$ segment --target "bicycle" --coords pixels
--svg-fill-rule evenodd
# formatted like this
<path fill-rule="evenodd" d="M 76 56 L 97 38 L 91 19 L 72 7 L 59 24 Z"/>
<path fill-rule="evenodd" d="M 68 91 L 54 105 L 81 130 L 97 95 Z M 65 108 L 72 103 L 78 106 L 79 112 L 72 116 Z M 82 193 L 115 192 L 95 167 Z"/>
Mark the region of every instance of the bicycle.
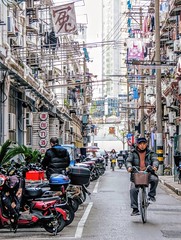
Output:
<path fill-rule="evenodd" d="M 141 216 L 142 222 L 145 223 L 147 222 L 147 209 L 150 203 L 148 199 L 147 190 L 147 189 L 149 185 L 149 181 L 150 173 L 147 171 L 150 166 L 147 167 L 145 171 L 140 171 L 134 166 L 133 168 L 137 171 L 134 174 L 134 180 L 135 186 L 139 188 L 138 196 L 139 200 L 139 208 Z"/>

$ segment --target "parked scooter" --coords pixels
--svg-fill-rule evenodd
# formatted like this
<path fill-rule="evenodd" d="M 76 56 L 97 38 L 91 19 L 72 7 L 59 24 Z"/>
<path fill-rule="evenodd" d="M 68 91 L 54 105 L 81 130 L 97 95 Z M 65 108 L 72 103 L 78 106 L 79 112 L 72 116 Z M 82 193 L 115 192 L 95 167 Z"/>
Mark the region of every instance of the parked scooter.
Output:
<path fill-rule="evenodd" d="M 61 208 L 63 207 L 57 206 L 57 201 L 59 201 L 59 197 L 57 196 L 51 197 L 43 197 L 42 194 L 42 189 L 40 188 L 25 188 L 24 195 L 22 199 L 22 205 L 21 210 L 26 212 L 28 211 L 31 213 L 39 213 L 46 217 L 50 216 L 54 217 L 53 221 L 46 225 L 43 225 L 46 231 L 50 232 L 55 234 L 63 230 L 63 229 L 66 225 L 66 221 L 67 217 L 66 215 L 66 211 Z"/>
<path fill-rule="evenodd" d="M 15 233 L 18 227 L 28 227 L 40 225 L 42 227 L 47 231 L 55 235 L 63 229 L 65 225 L 66 212 L 59 208 L 54 206 L 58 198 L 51 199 L 53 198 L 45 199 L 37 199 L 38 195 L 38 192 L 34 191 L 29 194 L 28 195 L 24 194 L 24 179 L 21 175 L 22 171 L 16 172 L 20 175 L 15 175 L 16 169 L 11 167 L 11 171 L 5 171 L 1 168 L 0 179 L 0 227 L 10 227 Z M 7 173 L 12 174 L 11 176 L 8 176 Z M 31 199 L 33 194 L 33 200 Z"/>
<path fill-rule="evenodd" d="M 70 167 L 69 171 L 66 173 L 64 173 L 68 175 L 58 174 L 52 174 L 50 178 L 48 183 L 40 183 L 33 186 L 37 188 L 41 188 L 42 193 L 42 197 L 59 195 L 59 203 L 57 202 L 56 206 L 61 207 L 59 208 L 63 207 L 63 209 L 67 211 L 70 210 L 65 206 L 69 206 L 75 213 L 78 209 L 79 205 L 83 203 L 84 202 L 86 198 L 86 194 L 90 195 L 90 193 L 87 189 L 85 185 L 89 183 L 90 175 L 90 170 L 85 168 L 81 168 L 74 166 L 76 167 Z M 69 212 L 70 216 L 70 217 L 69 221 L 66 221 L 66 225 L 71 223 L 71 218 L 73 221 L 74 215 L 72 217 L 72 213 Z M 62 205 L 63 202 L 63 206 Z"/>

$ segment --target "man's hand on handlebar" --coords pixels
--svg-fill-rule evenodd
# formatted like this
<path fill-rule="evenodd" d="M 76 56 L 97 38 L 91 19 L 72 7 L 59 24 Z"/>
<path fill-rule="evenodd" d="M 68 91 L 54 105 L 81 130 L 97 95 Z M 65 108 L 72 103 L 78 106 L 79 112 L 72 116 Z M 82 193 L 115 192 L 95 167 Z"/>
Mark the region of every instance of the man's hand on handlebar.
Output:
<path fill-rule="evenodd" d="M 157 171 L 157 167 L 153 166 L 152 169 L 155 171 Z"/>
<path fill-rule="evenodd" d="M 127 171 L 130 172 L 132 172 L 132 167 L 128 167 Z"/>

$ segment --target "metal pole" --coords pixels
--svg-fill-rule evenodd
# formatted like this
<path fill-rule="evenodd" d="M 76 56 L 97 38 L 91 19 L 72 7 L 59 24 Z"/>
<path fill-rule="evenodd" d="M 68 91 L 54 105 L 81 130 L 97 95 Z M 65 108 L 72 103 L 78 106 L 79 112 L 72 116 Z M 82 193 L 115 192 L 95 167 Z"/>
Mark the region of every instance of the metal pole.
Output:
<path fill-rule="evenodd" d="M 156 69 L 156 113 L 157 125 L 156 144 L 156 153 L 158 154 L 159 166 L 158 173 L 159 175 L 163 175 L 163 139 L 162 120 L 162 105 L 161 94 L 162 96 L 161 87 L 161 69 L 159 68 L 160 69 Z M 155 48 L 155 60 L 157 64 L 161 64 L 160 61 L 160 30 L 159 11 L 160 2 L 159 0 L 155 0 Z"/>
<path fill-rule="evenodd" d="M 129 117 L 130 109 L 129 111 L 129 106 L 128 104 L 127 113 L 127 120 L 128 126 L 127 124 L 128 129 L 128 133 L 130 133 L 130 122 Z M 129 104 L 129 82 L 127 77 L 127 101 Z"/>
<path fill-rule="evenodd" d="M 145 83 L 141 84 L 140 90 L 141 90 L 140 94 L 141 106 L 141 111 L 140 109 L 141 113 L 141 118 L 140 125 L 141 129 L 140 127 L 141 132 L 141 136 L 144 137 L 145 133 L 145 129 L 144 116 L 144 106 L 143 108 L 144 104 L 144 84 Z M 142 33 L 142 8 L 140 8 L 140 30 Z M 141 70 L 141 75 L 143 75 L 143 70 Z M 142 35 L 141 33 L 141 37 L 142 39 Z M 144 82 L 144 79 L 143 80 Z"/>

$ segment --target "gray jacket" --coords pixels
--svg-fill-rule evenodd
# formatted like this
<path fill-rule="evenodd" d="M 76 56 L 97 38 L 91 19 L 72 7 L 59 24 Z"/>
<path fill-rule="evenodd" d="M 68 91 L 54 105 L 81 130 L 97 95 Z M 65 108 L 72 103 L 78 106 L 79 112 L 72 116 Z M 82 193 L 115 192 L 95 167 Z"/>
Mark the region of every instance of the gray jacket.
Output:
<path fill-rule="evenodd" d="M 139 152 L 137 150 L 137 148 L 136 148 L 131 152 L 126 160 L 126 165 L 125 163 L 127 170 L 130 166 L 132 168 L 134 166 L 138 168 L 139 170 L 140 162 Z M 148 148 L 146 148 L 145 165 L 146 167 L 150 165 L 155 167 L 158 168 L 159 164 L 159 162 L 157 158 L 157 154 L 153 151 Z M 132 173 L 131 171 L 131 181 L 133 178 L 133 173 L 135 172 L 134 168 Z"/>

